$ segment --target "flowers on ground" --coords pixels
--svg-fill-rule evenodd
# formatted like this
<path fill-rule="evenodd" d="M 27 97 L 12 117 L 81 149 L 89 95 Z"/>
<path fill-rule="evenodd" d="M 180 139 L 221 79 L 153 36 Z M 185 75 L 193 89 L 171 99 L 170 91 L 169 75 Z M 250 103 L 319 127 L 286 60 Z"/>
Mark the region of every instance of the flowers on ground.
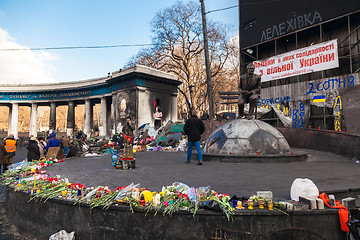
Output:
<path fill-rule="evenodd" d="M 194 188 L 179 182 L 174 182 L 172 185 L 162 188 L 161 192 L 152 192 L 144 188 L 140 187 L 140 184 L 131 184 L 125 187 L 119 187 L 113 191 L 106 186 L 89 187 L 87 188 L 83 185 L 79 183 L 71 183 L 67 178 L 51 177 L 46 174 L 39 174 L 46 171 L 41 169 L 49 165 L 45 160 L 32 163 L 17 169 L 9 170 L 2 175 L 2 184 L 10 186 L 16 191 L 25 191 L 31 194 L 30 200 L 41 200 L 45 201 L 56 198 L 71 200 L 74 204 L 87 203 L 91 208 L 98 207 L 106 209 L 113 205 L 128 205 L 133 212 L 135 208 L 146 210 L 146 214 L 152 210 L 155 216 L 159 211 L 164 215 L 171 215 L 178 211 L 187 211 L 195 215 L 200 208 L 209 208 L 209 203 L 218 205 L 225 214 L 230 221 L 235 209 L 229 201 L 230 199 L 227 194 L 219 194 L 207 187 Z"/>

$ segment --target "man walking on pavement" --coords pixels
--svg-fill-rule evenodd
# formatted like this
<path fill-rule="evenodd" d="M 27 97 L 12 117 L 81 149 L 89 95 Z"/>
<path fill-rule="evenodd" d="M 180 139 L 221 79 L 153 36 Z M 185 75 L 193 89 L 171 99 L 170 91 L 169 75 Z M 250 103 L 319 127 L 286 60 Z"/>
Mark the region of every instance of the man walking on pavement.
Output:
<path fill-rule="evenodd" d="M 192 152 L 192 147 L 194 144 L 197 150 L 198 161 L 198 165 L 202 165 L 202 151 L 200 147 L 200 142 L 201 134 L 205 131 L 205 127 L 202 121 L 197 117 L 197 113 L 194 109 L 194 111 L 192 111 L 191 117 L 186 121 L 183 129 L 185 134 L 189 137 L 188 138 L 187 161 L 186 159 L 185 163 L 190 163 Z"/>

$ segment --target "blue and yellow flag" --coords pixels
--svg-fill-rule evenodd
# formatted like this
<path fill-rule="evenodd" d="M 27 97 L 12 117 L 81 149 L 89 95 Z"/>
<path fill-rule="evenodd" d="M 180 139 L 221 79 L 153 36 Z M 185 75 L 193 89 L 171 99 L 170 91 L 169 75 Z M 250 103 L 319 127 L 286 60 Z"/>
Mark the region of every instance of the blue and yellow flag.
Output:
<path fill-rule="evenodd" d="M 324 95 L 317 95 L 319 96 L 314 96 L 313 98 L 313 102 L 316 103 L 321 103 L 325 102 L 326 96 Z"/>

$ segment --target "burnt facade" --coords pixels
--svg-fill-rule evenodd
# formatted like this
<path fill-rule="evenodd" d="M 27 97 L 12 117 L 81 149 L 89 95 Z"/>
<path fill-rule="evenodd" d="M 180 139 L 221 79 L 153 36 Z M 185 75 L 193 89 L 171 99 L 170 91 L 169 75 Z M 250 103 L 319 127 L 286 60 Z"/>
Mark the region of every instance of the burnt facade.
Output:
<path fill-rule="evenodd" d="M 16 139 L 18 136 L 18 125 L 19 106 L 27 106 L 31 107 L 31 111 L 29 135 L 37 136 L 38 131 L 37 118 L 38 106 L 50 106 L 50 121 L 49 131 L 56 131 L 56 108 L 63 105 L 68 106 L 66 133 L 73 136 L 75 128 L 75 107 L 78 105 L 85 105 L 84 118 L 84 132 L 88 137 L 95 132 L 93 128 L 93 108 L 95 104 L 100 104 L 99 136 L 109 136 L 117 132 L 121 132 L 123 126 L 128 116 L 132 118 L 137 127 L 144 123 L 148 123 L 152 126 L 160 126 L 170 120 L 177 121 L 177 86 L 182 83 L 173 75 L 141 65 L 136 65 L 129 68 L 111 73 L 107 77 L 74 82 L 69 82 L 52 84 L 8 85 L 2 85 L 0 93 L 0 105 L 9 107 L 9 115 L 8 134 L 14 134 Z"/>
<path fill-rule="evenodd" d="M 342 111 L 346 108 L 357 109 L 356 101 L 348 101 L 345 95 L 353 88 L 360 84 L 360 1 L 352 0 L 347 2 L 326 0 L 314 1 L 288 1 L 282 0 L 257 3 L 253 1 L 241 1 L 240 17 L 241 71 L 243 72 L 247 63 L 259 60 L 264 61 L 272 57 L 330 41 L 337 43 L 337 59 L 338 63 L 336 67 L 275 79 L 262 82 L 262 93 L 257 105 L 280 108 L 292 121 L 292 127 L 316 128 L 341 131 L 360 131 L 360 126 L 351 125 L 351 129 L 346 127 L 346 122 L 357 116 Z"/>

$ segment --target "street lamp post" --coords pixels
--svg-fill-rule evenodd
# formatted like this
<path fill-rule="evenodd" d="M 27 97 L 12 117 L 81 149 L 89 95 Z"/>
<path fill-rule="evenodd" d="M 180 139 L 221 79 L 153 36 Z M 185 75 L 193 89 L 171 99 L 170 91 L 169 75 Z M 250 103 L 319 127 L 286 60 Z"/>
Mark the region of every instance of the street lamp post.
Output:
<path fill-rule="evenodd" d="M 210 64 L 209 55 L 208 44 L 207 29 L 206 22 L 205 9 L 204 0 L 199 0 L 201 4 L 202 21 L 203 29 L 204 43 L 205 63 L 206 67 L 207 85 L 208 98 L 209 106 L 209 111 L 210 119 L 214 119 L 214 112 L 213 99 L 212 88 L 211 79 Z"/>
<path fill-rule="evenodd" d="M 240 21 L 241 15 L 241 11 L 240 0 L 238 0 L 238 7 L 239 23 L 239 77 L 241 74 L 241 34 L 240 36 L 241 28 L 241 19 Z"/>

